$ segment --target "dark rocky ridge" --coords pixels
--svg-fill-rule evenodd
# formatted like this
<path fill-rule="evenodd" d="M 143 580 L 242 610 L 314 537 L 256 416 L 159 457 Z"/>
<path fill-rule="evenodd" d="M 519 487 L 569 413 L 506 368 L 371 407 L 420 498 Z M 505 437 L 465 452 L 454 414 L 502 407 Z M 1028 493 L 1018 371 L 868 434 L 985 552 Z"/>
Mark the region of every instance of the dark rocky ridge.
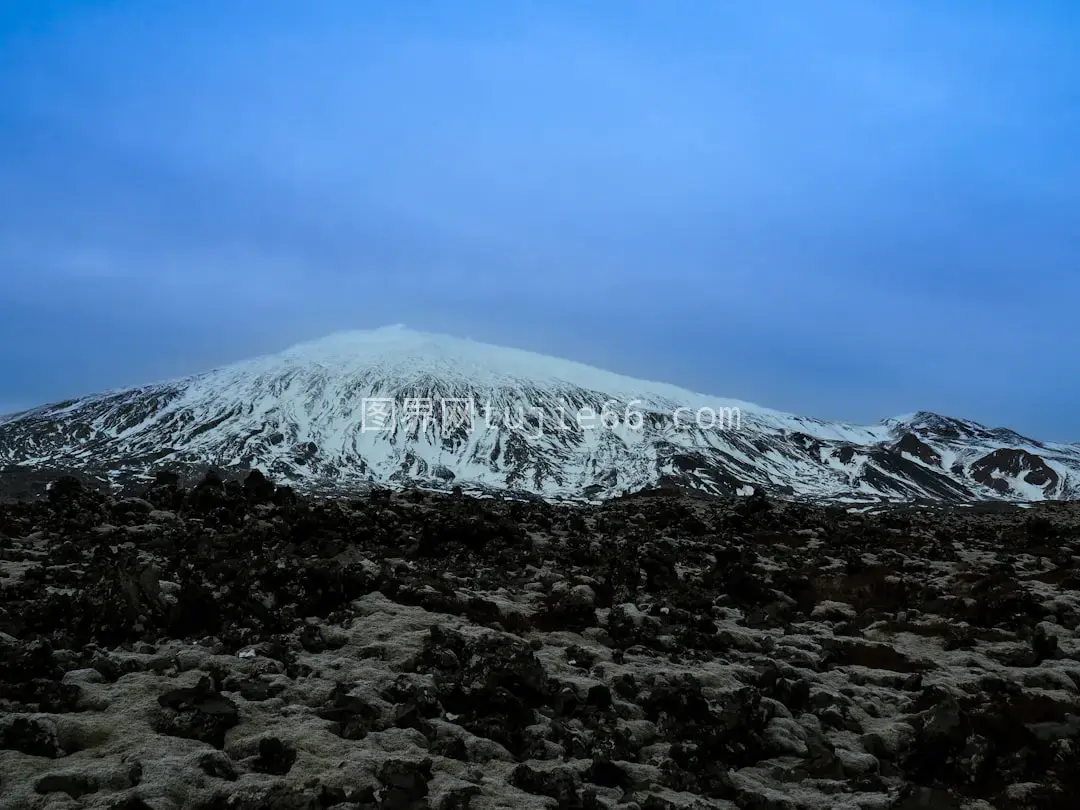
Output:
<path fill-rule="evenodd" d="M 1059 479 L 1058 474 L 1039 456 L 1020 449 L 1002 449 L 994 451 L 972 465 L 972 476 L 977 482 L 1001 491 L 1008 491 L 1007 478 L 998 476 L 1013 476 L 1025 474 L 1028 482 L 1035 486 L 1055 485 Z"/>
<path fill-rule="evenodd" d="M 1050 502 L 1031 509 L 889 508 L 870 514 L 755 497 L 728 500 L 649 491 L 591 507 L 377 490 L 356 498 L 309 500 L 254 473 L 241 483 L 211 475 L 190 489 L 165 473 L 139 498 L 116 498 L 66 476 L 41 501 L 0 504 L 0 808 L 246 809 L 469 808 L 1072 808 L 1080 781 L 1075 765 L 1080 728 L 1080 504 Z"/>

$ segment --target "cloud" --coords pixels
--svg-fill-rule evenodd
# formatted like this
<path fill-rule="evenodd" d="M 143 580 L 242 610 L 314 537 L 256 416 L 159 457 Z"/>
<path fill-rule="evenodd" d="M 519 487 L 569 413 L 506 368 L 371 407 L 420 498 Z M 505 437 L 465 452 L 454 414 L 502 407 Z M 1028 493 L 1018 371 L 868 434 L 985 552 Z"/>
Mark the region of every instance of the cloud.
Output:
<path fill-rule="evenodd" d="M 505 4 L 481 14 L 459 4 L 431 4 L 422 16 L 391 5 L 329 2 L 299 14 L 292 4 L 73 7 L 0 19 L 0 272 L 15 317 L 0 328 L 0 336 L 18 349 L 0 361 L 0 398 L 28 401 L 189 371 L 339 329 L 396 322 L 567 355 L 645 376 L 811 414 L 865 420 L 926 406 L 1061 435 L 1080 435 L 1080 422 L 1059 404 L 1080 392 L 1062 373 L 1075 355 L 1077 333 L 1063 310 L 1078 295 L 1080 126 L 1071 79 L 1080 63 L 1059 16 L 966 3 L 930 8 L 898 2 L 713 6 L 694 3 Z M 1022 392 L 1001 382 L 1024 379 Z"/>

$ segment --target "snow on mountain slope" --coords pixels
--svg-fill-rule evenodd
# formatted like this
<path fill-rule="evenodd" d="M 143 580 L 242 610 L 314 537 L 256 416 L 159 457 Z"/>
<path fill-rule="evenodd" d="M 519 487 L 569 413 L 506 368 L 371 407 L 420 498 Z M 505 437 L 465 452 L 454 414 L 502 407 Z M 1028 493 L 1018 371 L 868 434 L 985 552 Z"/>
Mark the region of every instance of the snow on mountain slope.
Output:
<path fill-rule="evenodd" d="M 667 384 L 637 380 L 562 359 L 399 327 L 347 332 L 179 380 L 103 393 L 0 418 L 0 464 L 37 468 L 80 468 L 101 473 L 199 467 L 257 467 L 309 490 L 342 490 L 377 483 L 521 491 L 546 497 L 607 497 L 656 485 L 673 484 L 718 493 L 747 492 L 752 485 L 787 495 L 842 500 L 1031 500 L 1080 497 L 1080 446 L 1037 442 L 1008 431 L 922 412 L 864 427 L 801 417 L 745 402 L 702 395 Z"/>

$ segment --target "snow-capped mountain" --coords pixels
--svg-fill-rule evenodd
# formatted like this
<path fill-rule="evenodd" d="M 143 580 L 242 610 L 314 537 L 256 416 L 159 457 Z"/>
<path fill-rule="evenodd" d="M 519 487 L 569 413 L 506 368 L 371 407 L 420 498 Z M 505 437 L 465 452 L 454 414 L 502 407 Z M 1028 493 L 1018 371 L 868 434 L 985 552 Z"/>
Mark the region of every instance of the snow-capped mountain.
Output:
<path fill-rule="evenodd" d="M 668 483 L 716 493 L 750 493 L 755 485 L 777 494 L 840 500 L 1035 500 L 1080 498 L 1080 445 L 1041 443 L 1010 431 L 923 412 L 861 426 L 796 416 L 744 402 L 702 395 L 670 385 L 638 380 L 561 359 L 398 327 L 342 333 L 266 356 L 173 381 L 93 395 L 0 418 L 0 465 L 37 469 L 81 469 L 115 477 L 165 468 L 259 468 L 302 489 L 343 491 L 376 483 L 514 491 L 547 497 L 605 497 Z"/>

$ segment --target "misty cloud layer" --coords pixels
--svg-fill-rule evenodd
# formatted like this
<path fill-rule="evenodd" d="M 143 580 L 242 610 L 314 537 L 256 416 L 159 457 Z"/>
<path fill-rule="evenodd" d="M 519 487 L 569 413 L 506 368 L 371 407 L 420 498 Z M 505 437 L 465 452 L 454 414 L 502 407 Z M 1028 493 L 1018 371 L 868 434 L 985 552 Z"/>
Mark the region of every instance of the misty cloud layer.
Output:
<path fill-rule="evenodd" d="M 925 408 L 1013 427 L 1047 439 L 1080 439 L 1077 304 L 1080 290 L 1080 12 L 1072 4 L 855 2 L 740 4 L 669 2 L 390 4 L 340 1 L 315 4 L 240 2 L 27 4 L 0 13 L 0 410 L 192 372 L 339 330 L 396 323 L 565 356 L 625 373 L 815 416 L 865 421 Z"/>

